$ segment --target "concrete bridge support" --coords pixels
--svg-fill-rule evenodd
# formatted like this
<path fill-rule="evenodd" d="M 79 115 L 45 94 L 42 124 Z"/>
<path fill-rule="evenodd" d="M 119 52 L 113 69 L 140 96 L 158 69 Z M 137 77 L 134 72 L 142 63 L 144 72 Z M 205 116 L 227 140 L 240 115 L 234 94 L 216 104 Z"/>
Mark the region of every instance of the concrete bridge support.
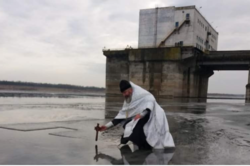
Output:
<path fill-rule="evenodd" d="M 208 82 L 209 78 L 214 72 L 205 68 L 199 68 L 196 64 L 196 56 L 202 52 L 195 52 L 196 49 L 192 47 L 185 48 L 179 47 L 172 47 L 170 48 L 159 48 L 137 49 L 133 49 L 113 51 L 104 51 L 104 55 L 107 57 L 106 64 L 106 117 L 114 117 L 122 106 L 123 98 L 119 90 L 119 83 L 121 79 L 129 80 L 149 91 L 153 94 L 158 101 L 162 99 L 166 99 L 199 98 L 206 98 L 207 96 Z"/>

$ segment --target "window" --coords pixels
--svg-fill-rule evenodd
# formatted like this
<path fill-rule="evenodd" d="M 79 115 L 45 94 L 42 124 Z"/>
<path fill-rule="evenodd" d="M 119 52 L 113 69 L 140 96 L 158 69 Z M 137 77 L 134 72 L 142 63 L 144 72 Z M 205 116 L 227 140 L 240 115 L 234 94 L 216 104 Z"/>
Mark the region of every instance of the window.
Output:
<path fill-rule="evenodd" d="M 190 18 L 190 14 L 188 12 L 186 15 L 186 20 L 189 20 Z"/>
<path fill-rule="evenodd" d="M 178 28 L 179 24 L 179 22 L 176 22 L 175 25 L 176 28 Z"/>

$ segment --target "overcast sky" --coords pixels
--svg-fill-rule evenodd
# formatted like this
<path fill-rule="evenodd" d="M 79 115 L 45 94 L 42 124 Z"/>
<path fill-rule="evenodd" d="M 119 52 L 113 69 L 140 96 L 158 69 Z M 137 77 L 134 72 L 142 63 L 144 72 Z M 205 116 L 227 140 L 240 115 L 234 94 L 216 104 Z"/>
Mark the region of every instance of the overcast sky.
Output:
<path fill-rule="evenodd" d="M 137 47 L 138 40 L 139 10 L 141 9 L 170 6 L 179 6 L 194 5 L 198 8 L 203 7 L 199 10 L 212 24 L 219 33 L 219 41 L 218 50 L 250 50 L 250 21 L 249 0 L 152 0 L 0 0 L 0 80 L 37 82 L 50 83 L 60 83 L 87 86 L 94 86 L 105 87 L 105 58 L 102 53 L 103 47 L 110 48 L 124 48 L 128 45 Z M 245 86 L 247 83 L 248 71 L 236 72 L 226 72 L 218 71 L 210 78 L 209 87 L 209 92 L 228 93 L 245 93 Z"/>

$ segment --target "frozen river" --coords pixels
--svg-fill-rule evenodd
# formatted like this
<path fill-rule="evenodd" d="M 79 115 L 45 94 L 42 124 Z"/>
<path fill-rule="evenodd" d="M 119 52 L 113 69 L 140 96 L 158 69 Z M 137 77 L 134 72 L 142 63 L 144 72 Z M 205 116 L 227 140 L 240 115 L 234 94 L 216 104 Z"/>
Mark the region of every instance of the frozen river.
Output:
<path fill-rule="evenodd" d="M 158 151 L 138 153 L 131 145 L 120 150 L 117 148 L 122 130 L 119 126 L 101 134 L 97 143 L 95 140 L 95 135 L 94 126 L 98 123 L 103 124 L 110 120 L 104 118 L 105 97 L 80 97 L 58 98 L 28 97 L 0 97 L 0 164 L 27 164 L 67 164 L 71 165 L 76 164 L 152 164 L 239 164 L 250 164 L 250 105 L 244 103 L 244 100 L 209 100 L 205 103 L 192 102 L 188 103 L 168 102 L 161 104 L 166 112 L 170 127 L 176 146 L 175 150 L 165 151 L 167 152 Z"/>

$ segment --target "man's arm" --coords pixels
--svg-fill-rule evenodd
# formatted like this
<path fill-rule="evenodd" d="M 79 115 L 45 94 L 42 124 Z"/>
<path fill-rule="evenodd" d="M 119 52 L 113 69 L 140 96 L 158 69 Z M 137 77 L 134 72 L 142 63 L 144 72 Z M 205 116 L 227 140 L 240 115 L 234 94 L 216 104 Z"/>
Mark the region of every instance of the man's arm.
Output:
<path fill-rule="evenodd" d="M 115 126 L 125 120 L 126 119 L 114 119 L 112 120 L 113 126 Z"/>
<path fill-rule="evenodd" d="M 104 131 L 114 126 L 115 126 L 125 120 L 126 119 L 113 119 L 113 120 L 107 123 L 107 124 L 100 127 L 100 131 Z"/>
<path fill-rule="evenodd" d="M 113 120 L 109 122 L 105 125 L 101 126 L 99 131 L 104 131 L 114 126 L 115 126 L 125 120 L 127 119 L 113 119 Z M 141 113 L 136 115 L 134 118 L 136 120 L 140 118 L 142 118 L 147 115 L 150 111 L 150 109 L 146 108 L 148 109 L 146 109 Z"/>
<path fill-rule="evenodd" d="M 145 109 L 142 113 L 138 114 L 134 117 L 134 121 L 135 120 L 145 117 L 149 112 L 150 114 L 150 109 L 146 108 L 148 109 Z"/>

